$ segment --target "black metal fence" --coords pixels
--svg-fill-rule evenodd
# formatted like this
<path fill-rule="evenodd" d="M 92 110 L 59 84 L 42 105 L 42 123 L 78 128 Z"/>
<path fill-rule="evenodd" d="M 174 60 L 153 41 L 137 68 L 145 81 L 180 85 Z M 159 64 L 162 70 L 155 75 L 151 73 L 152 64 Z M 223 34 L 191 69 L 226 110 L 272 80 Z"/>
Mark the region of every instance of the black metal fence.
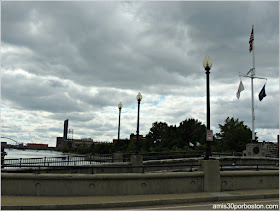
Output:
<path fill-rule="evenodd" d="M 142 170 L 142 173 L 147 172 L 182 172 L 190 172 L 197 171 L 199 166 L 202 166 L 199 164 L 159 164 L 155 165 L 145 165 L 141 166 Z M 154 168 L 158 168 L 158 170 L 151 170 Z"/>
<path fill-rule="evenodd" d="M 163 164 L 151 165 L 141 165 L 137 166 L 129 165 L 121 165 L 117 164 L 115 165 L 104 165 L 100 166 L 96 165 L 87 166 L 89 165 L 71 166 L 61 166 L 55 165 L 51 166 L 50 165 L 51 169 L 44 169 L 44 166 L 40 165 L 21 165 L 20 173 L 34 173 L 38 174 L 47 172 L 48 173 L 58 173 L 62 170 L 64 174 L 65 173 L 75 174 L 78 173 L 94 174 L 105 173 L 131 173 L 135 172 L 135 168 L 137 173 L 147 173 L 170 172 L 192 172 L 198 170 L 199 164 L 169 164 L 161 165 Z M 14 173 L 19 173 L 19 167 L 15 166 L 10 169 L 3 172 Z M 28 166 L 29 168 L 24 168 Z"/>
<path fill-rule="evenodd" d="M 204 157 L 205 155 L 205 151 L 193 150 L 189 151 L 179 151 L 159 152 L 151 152 L 141 153 L 139 154 L 143 156 L 143 160 L 145 161 L 150 160 L 159 160 L 170 159 L 187 158 Z M 227 156 L 243 156 L 243 153 L 241 152 L 224 153 L 222 152 L 212 152 L 212 156 L 216 157 Z M 123 156 L 123 158 L 125 162 L 129 162 L 130 160 L 131 155 L 134 155 L 134 153 L 124 153 Z"/>
<path fill-rule="evenodd" d="M 141 153 L 139 154 L 143 156 L 143 160 L 145 161 L 150 160 L 160 160 L 169 159 L 184 158 L 199 157 L 203 156 L 205 152 L 203 151 L 196 151 L 192 150 L 194 151 L 178 151 L 160 152 L 149 152 Z M 129 162 L 132 154 L 133 155 L 135 154 L 133 153 L 124 153 L 123 156 L 123 158 L 125 162 Z"/>
<path fill-rule="evenodd" d="M 53 166 L 51 167 L 60 166 L 81 166 L 104 163 L 113 162 L 113 154 L 93 154 L 95 155 L 79 156 L 71 156 L 71 155 L 60 157 L 53 157 L 33 158 L 3 159 L 1 167 L 4 168 L 21 168 L 34 166 L 35 167 L 41 166 L 44 167 Z M 191 150 L 193 151 L 157 152 L 140 153 L 143 157 L 143 161 L 152 160 L 162 160 L 167 159 L 186 158 L 190 158 L 201 157 L 205 156 L 205 151 L 199 151 Z M 266 166 L 266 169 L 274 167 L 279 169 L 279 166 L 274 166 L 271 164 L 257 164 L 255 165 L 240 165 L 236 166 L 232 165 L 221 165 L 221 171 L 229 169 L 234 169 L 232 168 L 238 169 L 238 167 L 242 170 L 255 168 L 255 169 L 259 170 L 261 166 Z M 239 152 L 229 153 L 212 152 L 212 157 L 231 156 L 242 156 L 243 154 Z M 130 162 L 131 156 L 135 153 L 124 153 L 123 156 L 123 162 Z"/>
<path fill-rule="evenodd" d="M 245 170 L 257 170 L 255 171 L 264 170 L 279 170 L 279 164 L 277 163 L 275 164 L 240 164 L 224 165 L 220 164 L 220 171 L 224 171 Z"/>
<path fill-rule="evenodd" d="M 18 168 L 29 166 L 67 166 L 86 165 L 97 164 L 102 163 L 113 162 L 113 154 L 94 154 L 96 155 L 78 156 L 72 156 L 54 157 L 32 158 L 7 159 L 4 159 L 1 166 L 2 168 L 7 167 L 20 167 Z M 143 155 L 143 161 L 152 160 L 160 160 L 169 159 L 184 158 L 201 157 L 205 156 L 205 151 L 199 151 L 193 150 L 191 151 L 182 151 L 160 152 L 154 152 L 140 153 L 140 155 Z M 242 153 L 217 153 L 213 152 L 212 155 L 215 156 L 242 156 Z M 131 155 L 134 155 L 134 153 L 123 153 L 123 162 L 130 162 Z"/>
<path fill-rule="evenodd" d="M 101 154 L 103 155 L 98 155 L 78 156 L 73 156 L 53 157 L 33 158 L 29 158 L 9 159 L 4 159 L 4 163 L 2 163 L 2 167 L 7 167 L 12 168 L 12 167 L 16 168 L 36 166 L 36 167 L 41 166 L 70 166 L 83 165 L 87 165 L 103 163 L 112 162 L 113 158 L 111 154 Z"/>

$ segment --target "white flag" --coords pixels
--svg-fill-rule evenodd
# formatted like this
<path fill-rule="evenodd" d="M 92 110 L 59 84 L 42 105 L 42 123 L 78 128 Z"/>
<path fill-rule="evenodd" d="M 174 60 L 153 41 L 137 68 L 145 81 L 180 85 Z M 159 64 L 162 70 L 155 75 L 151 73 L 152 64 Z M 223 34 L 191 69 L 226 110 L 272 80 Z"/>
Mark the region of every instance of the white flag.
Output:
<path fill-rule="evenodd" d="M 237 92 L 236 95 L 239 100 L 240 96 L 241 91 L 245 90 L 244 89 L 244 87 L 242 81 L 240 81 L 239 87 Z"/>
<path fill-rule="evenodd" d="M 194 146 L 194 143 L 193 145 L 190 141 L 189 144 L 189 146 L 192 147 Z"/>

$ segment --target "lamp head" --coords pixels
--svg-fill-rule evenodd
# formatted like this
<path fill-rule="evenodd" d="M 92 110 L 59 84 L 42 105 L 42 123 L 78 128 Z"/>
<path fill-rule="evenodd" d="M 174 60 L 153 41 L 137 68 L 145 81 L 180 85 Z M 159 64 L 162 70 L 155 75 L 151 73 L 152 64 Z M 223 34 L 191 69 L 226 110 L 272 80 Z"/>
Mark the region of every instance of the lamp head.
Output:
<path fill-rule="evenodd" d="M 137 101 L 141 101 L 142 100 L 142 96 L 140 92 L 139 92 L 137 96 L 136 97 Z"/>
<path fill-rule="evenodd" d="M 212 61 L 209 56 L 206 56 L 203 62 L 203 66 L 205 70 L 208 66 L 209 70 L 210 70 L 212 66 Z"/>
<path fill-rule="evenodd" d="M 122 109 L 122 102 L 121 102 L 118 104 L 118 108 L 121 109 Z"/>

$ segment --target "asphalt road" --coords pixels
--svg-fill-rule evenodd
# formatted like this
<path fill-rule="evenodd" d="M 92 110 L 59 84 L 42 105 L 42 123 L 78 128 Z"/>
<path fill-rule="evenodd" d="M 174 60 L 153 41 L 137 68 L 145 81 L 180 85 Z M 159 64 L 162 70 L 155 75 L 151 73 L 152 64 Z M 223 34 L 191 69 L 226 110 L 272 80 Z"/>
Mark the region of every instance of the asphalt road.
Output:
<path fill-rule="evenodd" d="M 258 199 L 242 200 L 226 201 L 208 202 L 192 203 L 172 205 L 160 205 L 156 206 L 136 207 L 138 208 L 133 207 L 117 208 L 113 210 L 235 210 L 248 210 L 279 210 L 279 199 L 277 198 L 268 198 L 266 199 Z M 268 206 L 270 207 L 265 207 Z"/>

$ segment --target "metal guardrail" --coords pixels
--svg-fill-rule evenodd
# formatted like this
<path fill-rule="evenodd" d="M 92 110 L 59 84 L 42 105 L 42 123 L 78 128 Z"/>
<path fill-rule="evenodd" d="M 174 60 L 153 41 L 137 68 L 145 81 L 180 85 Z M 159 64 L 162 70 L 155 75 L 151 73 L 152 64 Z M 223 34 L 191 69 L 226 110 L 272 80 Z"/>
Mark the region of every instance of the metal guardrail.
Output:
<path fill-rule="evenodd" d="M 197 151 L 191 150 L 193 151 L 178 151 L 160 152 L 151 152 L 141 153 L 139 154 L 143 156 L 143 160 L 145 161 L 150 160 L 160 160 L 169 159 L 184 158 L 199 157 L 203 156 L 205 152 L 203 151 Z M 134 153 L 124 153 L 123 156 L 125 162 L 129 162 L 130 160 L 131 155 L 134 155 Z"/>
<path fill-rule="evenodd" d="M 73 166 L 80 165 L 78 166 L 104 163 L 113 162 L 113 154 L 93 154 L 95 155 L 79 156 L 74 156 L 54 157 L 32 158 L 7 159 L 3 159 L 1 167 L 4 168 L 18 168 L 34 166 Z M 182 151 L 160 152 L 154 152 L 140 153 L 143 157 L 143 161 L 152 160 L 162 160 L 167 159 L 186 158 L 205 157 L 205 151 L 191 150 L 193 151 Z M 218 157 L 225 156 L 241 156 L 244 154 L 240 152 L 226 153 L 212 152 L 212 156 L 215 157 L 220 156 Z M 134 155 L 134 153 L 123 153 L 123 162 L 130 162 L 131 155 Z M 223 170 L 224 165 L 220 167 Z"/>
<path fill-rule="evenodd" d="M 148 165 L 144 165 L 134 166 L 130 164 L 128 165 L 121 165 L 117 164 L 115 165 L 106 166 L 90 165 L 92 166 L 86 165 L 75 166 L 68 165 L 64 166 L 58 165 L 48 166 L 54 169 L 59 169 L 63 168 L 63 169 L 68 171 L 73 174 L 78 172 L 78 170 L 84 169 L 88 169 L 88 174 L 94 174 L 95 170 L 104 169 L 98 173 L 106 173 L 106 169 L 116 169 L 118 168 L 127 170 L 126 172 L 120 171 L 123 173 L 132 173 L 134 169 L 140 169 L 136 171 L 140 173 L 173 172 L 190 172 L 197 171 L 200 164 L 166 164 Z M 239 164 L 237 165 L 220 165 L 220 171 L 224 171 L 257 170 L 255 171 L 264 170 L 279 170 L 279 164 L 272 165 L 274 164 Z M 35 165 L 31 166 L 22 164 L 21 166 L 17 165 L 11 165 L 10 167 L 18 168 L 33 167 L 33 171 L 39 174 L 43 170 L 44 166 L 40 165 Z M 13 170 L 8 172 L 13 173 Z M 109 173 L 113 173 L 110 170 Z"/>
<path fill-rule="evenodd" d="M 62 166 L 85 165 L 97 163 L 113 162 L 113 158 L 112 154 L 97 154 L 99 155 L 75 156 L 52 157 L 34 158 L 30 158 L 8 159 L 4 159 L 4 163 L 2 163 L 1 167 L 17 167 L 21 168 L 27 165 L 30 166 L 56 166 L 54 165 Z M 152 160 L 157 160 L 172 159 L 181 158 L 202 157 L 206 155 L 204 151 L 191 150 L 193 151 L 182 151 L 160 152 L 154 152 L 140 153 L 140 155 L 143 155 L 143 161 Z M 242 156 L 242 153 L 219 153 L 213 152 L 212 155 L 215 156 L 238 155 Z M 130 162 L 130 157 L 135 153 L 123 153 L 123 162 Z"/>
<path fill-rule="evenodd" d="M 189 151 L 179 151 L 159 152 L 151 152 L 141 153 L 139 154 L 143 156 L 143 160 L 145 161 L 150 160 L 161 160 L 168 159 L 185 158 L 200 157 L 204 157 L 205 155 L 205 151 L 197 150 L 191 150 Z M 222 152 L 212 152 L 212 156 L 216 156 L 220 157 L 223 156 L 243 156 L 243 153 L 241 152 L 224 153 Z M 134 153 L 124 153 L 123 156 L 125 162 L 129 162 L 130 160 L 131 155 L 134 155 Z"/>
<path fill-rule="evenodd" d="M 79 169 L 88 169 L 89 174 L 94 174 L 94 169 L 103 169 L 100 173 L 104 173 L 104 170 L 105 169 L 110 169 L 121 168 L 126 169 L 126 173 L 132 173 L 134 168 L 135 169 L 140 169 L 136 172 L 141 173 L 146 173 L 167 172 L 192 172 L 197 170 L 197 168 L 201 165 L 197 164 L 183 164 L 171 165 L 173 164 L 165 165 L 141 165 L 137 166 L 129 165 L 119 165 L 115 164 L 117 165 L 103 166 L 98 166 L 94 165 L 90 166 L 81 166 L 83 165 L 77 166 L 62 166 L 58 165 L 48 166 L 54 169 L 59 169 L 63 168 L 63 169 L 68 171 L 73 174 L 77 173 Z M 32 165 L 34 166 L 26 165 L 20 165 L 22 166 L 14 165 L 9 166 L 12 167 L 16 168 L 20 168 L 24 169 L 26 167 L 30 168 L 31 167 L 35 169 L 31 170 L 39 175 L 43 170 L 44 166 L 40 165 Z M 9 171 L 9 173 L 13 173 L 14 171 Z M 27 171 L 29 171 L 28 168 Z M 170 169 L 165 169 L 168 168 Z"/>
<path fill-rule="evenodd" d="M 279 170 L 279 165 L 277 162 L 276 164 L 272 165 L 274 164 L 243 164 L 225 165 L 220 165 L 220 171 L 224 171 L 241 170 L 257 170 L 255 171 L 264 170 Z"/>
<path fill-rule="evenodd" d="M 156 167 L 164 168 L 168 167 L 166 168 L 172 167 L 172 169 L 166 170 L 166 169 L 155 171 L 155 170 L 151 172 L 159 172 L 166 171 L 173 172 L 177 171 L 192 172 L 195 170 L 197 170 L 197 167 L 202 166 L 199 164 L 172 164 L 166 165 L 166 164 L 164 165 L 146 165 L 141 166 L 142 168 L 142 173 L 144 173 L 146 168 L 146 172 L 147 170 L 147 168 L 151 168 Z M 135 169 L 135 166 L 134 167 Z M 178 167 L 180 168 L 177 168 Z"/>
<path fill-rule="evenodd" d="M 99 163 L 103 163 L 112 162 L 113 158 L 111 154 L 102 154 L 104 155 L 99 155 L 79 156 L 74 156 L 54 157 L 34 158 L 29 158 L 9 159 L 4 159 L 4 163 L 1 166 L 5 168 L 15 168 L 28 167 L 35 166 L 33 167 L 39 166 L 43 167 L 43 166 L 47 167 L 48 166 L 70 166 L 83 165 L 87 165 Z"/>
<path fill-rule="evenodd" d="M 230 153 L 218 152 L 212 152 L 212 156 L 219 156 L 217 157 L 224 156 L 242 156 L 245 154 L 242 152 L 234 152 Z"/>

